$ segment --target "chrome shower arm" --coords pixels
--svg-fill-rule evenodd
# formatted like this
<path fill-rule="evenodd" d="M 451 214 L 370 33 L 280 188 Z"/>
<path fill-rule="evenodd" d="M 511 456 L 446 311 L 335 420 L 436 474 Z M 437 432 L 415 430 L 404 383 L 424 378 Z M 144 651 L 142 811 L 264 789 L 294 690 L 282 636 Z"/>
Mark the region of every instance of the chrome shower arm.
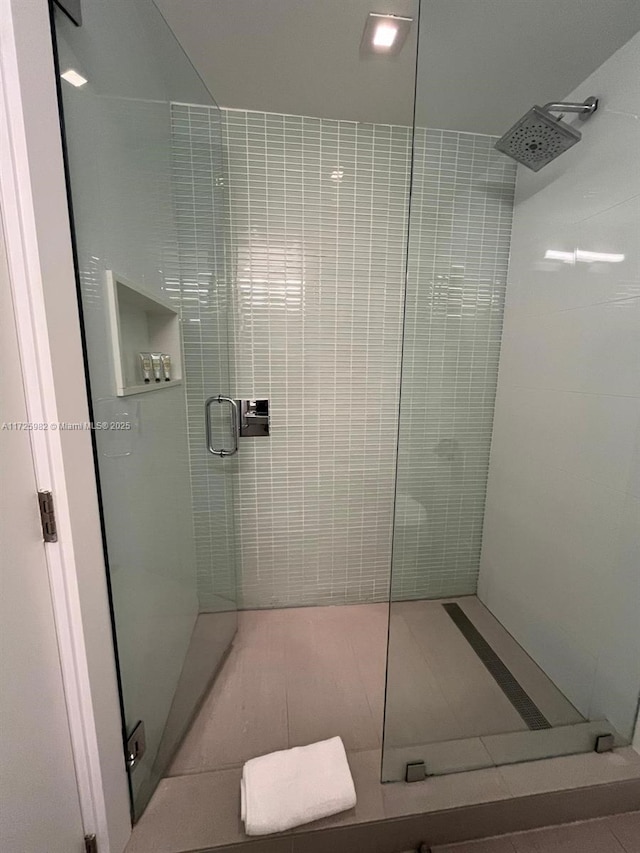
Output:
<path fill-rule="evenodd" d="M 581 103 L 575 102 L 551 102 L 544 105 L 543 109 L 547 112 L 578 113 L 581 119 L 585 120 L 591 116 L 596 110 L 598 106 L 598 98 L 591 97 Z"/>

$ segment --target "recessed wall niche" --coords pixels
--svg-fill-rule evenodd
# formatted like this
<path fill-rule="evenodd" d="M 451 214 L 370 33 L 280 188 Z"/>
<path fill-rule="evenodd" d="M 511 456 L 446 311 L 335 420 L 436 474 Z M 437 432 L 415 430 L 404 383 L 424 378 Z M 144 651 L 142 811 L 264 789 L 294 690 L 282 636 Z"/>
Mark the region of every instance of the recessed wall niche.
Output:
<path fill-rule="evenodd" d="M 167 302 L 138 285 L 111 270 L 107 270 L 106 274 L 115 392 L 118 397 L 164 389 L 180 384 L 182 380 L 182 351 L 179 313 Z M 171 356 L 171 379 L 165 380 L 163 375 L 157 382 L 152 373 L 150 382 L 144 381 L 140 359 L 140 353 L 161 353 Z"/>

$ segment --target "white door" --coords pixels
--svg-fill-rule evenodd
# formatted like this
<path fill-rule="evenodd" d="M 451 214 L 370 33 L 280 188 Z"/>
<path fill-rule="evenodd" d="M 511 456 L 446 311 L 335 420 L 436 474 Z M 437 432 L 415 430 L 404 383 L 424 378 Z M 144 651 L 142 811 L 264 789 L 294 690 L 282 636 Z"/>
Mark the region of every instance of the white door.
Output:
<path fill-rule="evenodd" d="M 0 427 L 0 850 L 4 853 L 82 853 L 84 838 L 47 569 L 36 497 L 37 491 L 29 432 Z M 15 321 L 2 231 L 0 223 L 0 378 L 0 425 L 25 422 L 27 418 Z"/>

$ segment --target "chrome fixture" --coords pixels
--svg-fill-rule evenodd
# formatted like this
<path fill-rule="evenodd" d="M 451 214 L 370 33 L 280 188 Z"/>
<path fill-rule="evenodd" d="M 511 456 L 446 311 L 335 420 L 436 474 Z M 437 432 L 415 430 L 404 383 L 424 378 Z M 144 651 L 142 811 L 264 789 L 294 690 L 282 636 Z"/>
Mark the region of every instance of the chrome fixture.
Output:
<path fill-rule="evenodd" d="M 415 762 L 410 762 L 406 764 L 405 771 L 405 781 L 408 783 L 423 781 L 427 778 L 426 767 L 424 761 L 419 761 Z"/>
<path fill-rule="evenodd" d="M 270 431 L 269 406 L 269 399 L 256 399 L 254 400 L 237 400 L 236 403 L 240 413 L 239 426 L 239 433 L 240 437 L 253 437 L 268 436 Z"/>
<path fill-rule="evenodd" d="M 145 753 L 146 749 L 146 737 L 144 721 L 139 720 L 128 737 L 125 746 L 125 763 L 128 770 L 130 771 L 137 767 Z"/>
<path fill-rule="evenodd" d="M 205 410 L 205 423 L 206 443 L 208 451 L 212 454 L 221 457 L 231 456 L 236 454 L 238 450 L 239 422 L 238 411 L 238 406 L 235 400 L 222 395 L 217 395 L 208 398 L 205 402 L 204 406 Z M 234 444 L 232 449 L 228 450 L 224 448 L 214 448 L 213 441 L 211 419 L 211 408 L 214 403 L 222 404 L 227 402 L 231 407 L 232 416 L 231 423 L 231 427 Z"/>
<path fill-rule="evenodd" d="M 582 133 L 562 120 L 565 113 L 577 113 L 580 120 L 587 120 L 598 108 L 598 98 L 590 97 L 582 103 L 566 102 L 551 102 L 542 107 L 536 105 L 512 126 L 495 144 L 495 148 L 533 171 L 538 171 L 582 139 Z M 557 112 L 561 115 L 556 118 L 552 112 Z"/>
<path fill-rule="evenodd" d="M 594 751 L 598 753 L 612 752 L 616 744 L 616 739 L 614 734 L 610 733 L 606 733 L 597 736 L 595 740 Z"/>
<path fill-rule="evenodd" d="M 222 395 L 215 395 L 205 400 L 205 427 L 207 448 L 210 453 L 221 458 L 234 455 L 238 452 L 238 442 L 240 437 L 260 437 L 269 436 L 270 432 L 269 400 L 264 398 L 260 399 L 240 399 L 236 400 Z M 211 421 L 211 409 L 214 403 L 222 404 L 227 402 L 231 407 L 231 430 L 233 438 L 233 447 L 230 449 L 213 447 L 213 431 Z"/>

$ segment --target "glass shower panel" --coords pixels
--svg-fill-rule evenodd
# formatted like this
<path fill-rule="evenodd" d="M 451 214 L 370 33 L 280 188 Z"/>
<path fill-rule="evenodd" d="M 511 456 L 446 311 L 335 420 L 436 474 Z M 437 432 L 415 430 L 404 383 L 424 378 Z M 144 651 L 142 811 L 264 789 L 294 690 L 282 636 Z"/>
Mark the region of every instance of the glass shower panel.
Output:
<path fill-rule="evenodd" d="M 638 556 L 640 529 L 637 477 L 640 414 L 637 382 L 620 365 L 638 358 L 627 329 L 638 328 L 638 183 L 626 184 L 630 150 L 640 147 L 639 129 L 629 110 L 629 80 L 640 49 L 640 15 L 621 23 L 618 41 L 608 56 L 576 68 L 570 81 L 551 92 L 527 70 L 529 102 L 514 99 L 512 78 L 507 75 L 499 85 L 463 51 L 463 30 L 483 32 L 482 16 L 493 12 L 473 0 L 454 4 L 423 3 L 418 64 L 395 507 L 383 765 L 383 782 L 460 771 L 628 744 L 633 736 L 640 683 Z M 496 140 L 535 103 L 584 100 L 603 92 L 609 108 L 625 116 L 612 124 L 611 113 L 596 112 L 586 123 L 566 116 L 583 139 L 537 173 L 495 149 Z M 448 51 L 466 59 L 464 83 L 442 78 Z M 510 31 L 507 12 L 492 31 Z M 468 84 L 473 78 L 483 95 L 474 98 Z M 493 52 L 487 28 L 486 56 Z"/>
<path fill-rule="evenodd" d="M 105 426 L 94 433 L 126 738 L 142 720 L 147 750 L 129 767 L 134 816 L 139 816 L 168 764 L 237 629 L 232 479 L 234 460 L 213 457 L 205 448 L 204 403 L 209 395 L 231 395 L 231 344 L 228 319 L 230 301 L 224 230 L 226 191 L 220 176 L 224 169 L 220 112 L 151 0 L 83 0 L 83 26 L 77 27 L 56 8 L 55 31 L 87 363 L 94 423 Z M 214 180 L 205 197 L 194 184 L 192 167 L 203 157 Z M 218 442 L 231 446 L 230 418 L 219 406 L 213 426 Z"/>

